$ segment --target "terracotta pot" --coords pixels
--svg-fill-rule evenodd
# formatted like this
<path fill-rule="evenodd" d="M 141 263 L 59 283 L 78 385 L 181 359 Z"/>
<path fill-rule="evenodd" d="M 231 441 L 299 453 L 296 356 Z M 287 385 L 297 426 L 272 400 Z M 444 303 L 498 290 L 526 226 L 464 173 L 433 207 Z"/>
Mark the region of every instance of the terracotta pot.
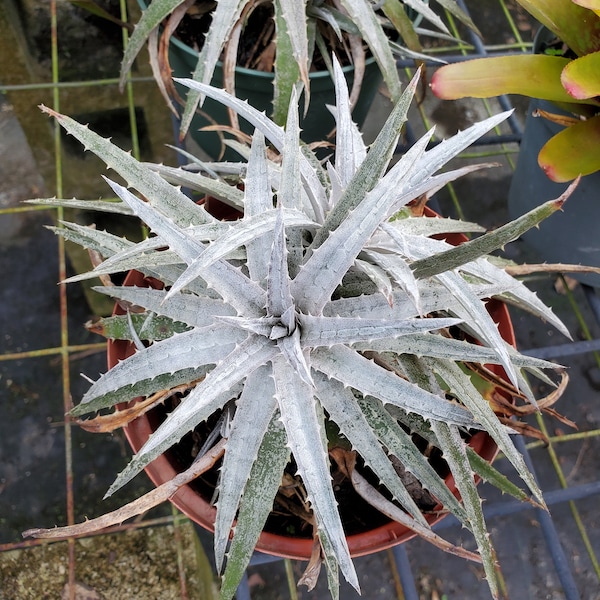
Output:
<path fill-rule="evenodd" d="M 386 524 L 368 531 L 348 536 L 347 540 L 351 555 L 355 557 L 370 554 L 389 548 L 413 538 L 416 534 L 397 522 L 390 521 Z M 312 539 L 278 535 L 263 531 L 256 546 L 257 551 L 288 558 L 306 560 L 311 556 Z M 210 531 L 214 530 L 216 509 L 195 490 L 186 484 L 171 499 L 174 505 L 192 520 Z M 123 430 L 134 452 L 138 452 L 160 423 L 149 414 L 141 416 Z M 145 471 L 156 486 L 172 479 L 178 473 L 177 461 L 167 455 L 161 455 L 146 467 Z M 515 339 L 511 321 L 506 306 L 498 300 L 490 300 L 487 305 L 488 310 L 498 325 L 502 337 L 510 344 L 515 345 Z M 498 449 L 492 438 L 484 432 L 479 432 L 472 436 L 469 445 L 484 459 L 491 462 L 497 455 Z M 109 368 L 136 352 L 132 343 L 118 340 L 108 342 L 108 364 Z M 124 285 L 151 286 L 154 282 L 136 271 L 131 271 L 125 279 Z M 449 242 L 456 245 L 466 240 L 465 236 L 458 234 L 451 234 L 443 237 Z M 426 514 L 427 521 L 431 524 L 439 522 L 445 515 Z M 453 478 L 450 474 L 446 479 L 446 484 L 458 498 Z M 499 376 L 506 377 L 503 368 L 497 365 L 488 365 Z M 123 310 L 116 306 L 113 314 L 123 314 Z M 426 209 L 427 216 L 435 216 L 434 212 Z"/>

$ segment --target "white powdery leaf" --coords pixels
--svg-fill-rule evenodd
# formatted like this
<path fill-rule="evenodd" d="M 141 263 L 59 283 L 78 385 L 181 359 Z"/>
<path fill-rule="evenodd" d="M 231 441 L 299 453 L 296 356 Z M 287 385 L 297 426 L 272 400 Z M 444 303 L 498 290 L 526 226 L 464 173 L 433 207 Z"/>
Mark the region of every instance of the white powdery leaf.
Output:
<path fill-rule="evenodd" d="M 420 314 L 424 314 L 421 307 L 419 287 L 413 272 L 408 264 L 402 257 L 395 254 L 380 252 L 375 249 L 364 249 L 363 254 L 371 259 L 372 263 L 379 266 L 393 278 L 395 284 L 406 292 Z"/>
<path fill-rule="evenodd" d="M 302 381 L 291 366 L 280 356 L 273 360 L 273 371 L 278 402 L 282 421 L 285 427 L 289 444 L 308 494 L 308 498 L 320 531 L 326 536 L 333 549 L 335 555 L 346 580 L 358 590 L 358 580 L 352 563 L 333 492 L 326 448 L 321 437 L 321 426 L 318 419 L 313 396 L 313 388 Z"/>
<path fill-rule="evenodd" d="M 111 487 L 108 493 L 110 495 L 130 480 L 153 460 L 226 403 L 237 395 L 245 378 L 261 366 L 265 364 L 277 354 L 276 346 L 263 337 L 251 336 L 239 345 L 216 365 L 167 418 L 147 441 L 137 454 Z"/>
<path fill-rule="evenodd" d="M 84 396 L 78 408 L 91 402 L 96 398 L 146 379 L 152 379 L 160 375 L 214 363 L 222 359 L 235 348 L 235 345 L 243 341 L 247 334 L 239 329 L 217 324 L 180 333 L 152 345 L 136 353 L 116 365 L 91 386 Z"/>
<path fill-rule="evenodd" d="M 385 403 L 391 403 L 408 412 L 415 412 L 428 420 L 439 420 L 467 427 L 478 427 L 477 423 L 469 412 L 458 404 L 452 403 L 405 380 L 360 355 L 352 349 L 339 344 L 327 349 L 321 348 L 311 351 L 311 367 L 327 376 L 336 379 L 345 385 L 356 389 L 365 395 L 373 396 Z"/>
<path fill-rule="evenodd" d="M 44 111 L 53 115 L 64 129 L 82 143 L 86 149 L 91 151 L 105 162 L 108 167 L 114 170 L 126 180 L 128 184 L 136 189 L 147 198 L 149 203 L 159 209 L 169 213 L 178 224 L 185 226 L 207 222 L 214 219 L 203 209 L 194 203 L 178 189 L 165 181 L 161 176 L 139 162 L 129 153 L 122 150 L 108 140 L 94 133 L 86 126 L 80 124 L 68 117 L 55 113 L 49 109 L 43 107 Z"/>
<path fill-rule="evenodd" d="M 357 125 L 353 122 L 351 113 L 347 83 L 335 53 L 332 58 L 334 69 L 334 80 L 336 95 L 336 106 L 333 110 L 336 121 L 336 145 L 345 150 L 335 154 L 335 171 L 339 177 L 341 188 L 345 189 L 366 157 L 367 150 Z"/>
<path fill-rule="evenodd" d="M 366 274 L 371 281 L 375 284 L 378 290 L 385 298 L 390 306 L 393 304 L 392 291 L 393 288 L 391 279 L 387 274 L 384 269 L 372 264 L 369 261 L 358 258 L 355 261 L 354 266 L 359 270 Z"/>
<path fill-rule="evenodd" d="M 334 290 L 341 282 L 343 277 L 378 226 L 385 219 L 390 208 L 390 194 L 400 186 L 405 178 L 409 178 L 412 167 L 423 153 L 429 138 L 424 135 L 402 158 L 383 179 L 334 230 L 319 248 L 315 249 L 294 280 L 292 290 L 297 306 L 302 312 L 316 314 L 320 313 L 324 305 L 329 301 Z"/>
<path fill-rule="evenodd" d="M 273 197 L 269 175 L 269 167 L 266 154 L 266 148 L 264 136 L 260 131 L 255 131 L 252 141 L 251 151 L 248 161 L 247 172 L 244 184 L 244 203 L 245 207 L 244 219 L 265 213 L 273 208 Z M 260 282 L 265 281 L 268 273 L 268 257 L 270 253 L 270 236 L 262 235 L 246 244 L 248 269 L 250 276 L 254 281 Z"/>
<path fill-rule="evenodd" d="M 128 203 L 137 215 L 154 231 L 190 266 L 202 253 L 206 246 L 194 238 L 189 231 L 179 227 L 167 217 L 158 212 L 150 205 L 142 201 L 121 186 L 105 178 L 122 200 Z M 237 269 L 225 261 L 221 261 L 207 267 L 203 272 L 203 279 L 216 290 L 224 299 L 232 304 L 235 308 L 259 314 L 264 306 L 264 290 L 245 276 Z M 174 283 L 168 295 L 174 295 L 193 280 L 196 276 L 188 277 L 186 272 Z"/>
<path fill-rule="evenodd" d="M 423 331 L 428 331 L 447 328 L 460 323 L 460 319 L 450 318 L 432 318 L 393 320 L 381 319 L 366 319 L 347 317 L 318 317 L 302 314 L 297 317 L 302 332 L 300 342 L 306 347 L 330 346 L 338 344 L 350 344 L 379 339 L 390 339 Z"/>
<path fill-rule="evenodd" d="M 483 233 L 485 228 L 475 223 L 449 218 L 421 216 L 423 217 L 410 217 L 394 219 L 386 223 L 385 227 L 397 228 L 407 234 L 430 237 L 430 236 L 448 233 Z M 375 234 L 374 240 L 377 240 L 379 234 Z"/>
<path fill-rule="evenodd" d="M 240 211 L 244 210 L 244 192 L 233 186 L 223 181 L 184 169 L 171 167 L 163 165 L 157 165 L 153 170 L 160 174 L 170 183 L 192 189 L 199 192 L 206 194 Z M 216 220 L 206 211 L 208 221 Z"/>
<path fill-rule="evenodd" d="M 233 316 L 235 312 L 232 307 L 221 300 L 203 297 L 192 294 L 177 294 L 166 300 L 167 292 L 146 287 L 124 286 L 115 286 L 107 287 L 95 286 L 94 291 L 122 300 L 156 313 L 187 324 L 194 327 L 202 327 L 213 324 L 216 316 Z"/>
<path fill-rule="evenodd" d="M 404 290 L 393 291 L 390 303 L 381 294 L 367 294 L 356 297 L 343 298 L 329 302 L 324 308 L 323 314 L 327 316 L 334 316 L 341 315 L 364 318 L 393 319 L 406 319 L 419 316 L 419 312 Z M 445 311 L 455 304 L 453 296 L 445 287 L 435 280 L 419 280 L 419 292 L 423 314 L 439 311 Z M 506 289 L 506 285 L 496 285 L 483 284 L 471 286 L 471 292 L 481 299 L 492 297 L 503 293 Z"/>
<path fill-rule="evenodd" d="M 429 356 L 433 358 L 447 359 L 459 362 L 472 362 L 484 364 L 499 364 L 499 358 L 493 349 L 466 341 L 427 334 L 415 333 L 400 338 L 387 340 L 376 340 L 354 344 L 354 348 L 360 351 L 372 350 L 378 352 L 392 352 L 396 354 L 411 353 L 417 356 Z M 512 363 L 518 368 L 537 369 L 560 369 L 561 365 L 533 357 L 521 354 L 509 344 L 505 342 L 506 349 L 510 355 Z"/>
<path fill-rule="evenodd" d="M 266 365 L 257 369 L 247 377 L 242 393 L 238 401 L 223 461 L 222 472 L 227 473 L 227 477 L 222 477 L 219 486 L 219 498 L 215 523 L 215 536 L 214 543 L 217 568 L 221 569 L 230 532 L 244 488 L 250 477 L 250 472 L 258 454 L 259 449 L 277 405 L 271 367 Z M 254 427 L 247 427 L 251 421 Z"/>
<path fill-rule="evenodd" d="M 264 114 L 250 106 L 247 101 L 242 101 L 224 91 L 190 79 L 181 78 L 175 78 L 175 81 L 191 89 L 199 92 L 233 109 L 257 129 L 261 131 L 267 139 L 271 141 L 279 152 L 283 152 L 285 134 L 283 128 L 277 125 Z M 310 198 L 311 204 L 315 209 L 326 204 L 326 196 L 325 191 L 311 162 L 303 154 L 300 160 L 301 173 L 306 191 Z"/>

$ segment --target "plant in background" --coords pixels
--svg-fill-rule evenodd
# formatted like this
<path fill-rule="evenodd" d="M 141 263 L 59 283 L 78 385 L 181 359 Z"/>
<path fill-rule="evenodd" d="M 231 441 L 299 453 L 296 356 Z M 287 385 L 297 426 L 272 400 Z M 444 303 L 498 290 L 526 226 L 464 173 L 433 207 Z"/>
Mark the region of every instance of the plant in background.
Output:
<path fill-rule="evenodd" d="M 553 181 L 562 182 L 600 170 L 600 154 L 597 150 L 600 139 L 600 4 L 597 0 L 517 0 L 534 17 L 557 36 L 558 46 L 548 49 L 547 53 L 484 58 L 443 66 L 432 76 L 431 87 L 435 95 L 443 99 L 457 99 L 467 97 L 485 98 L 506 94 L 520 94 L 553 102 L 575 115 L 571 118 L 547 113 L 541 115 L 568 127 L 547 141 L 538 157 L 540 166 Z"/>
<path fill-rule="evenodd" d="M 137 25 L 126 49 L 120 77 L 123 82 L 138 53 L 147 41 L 154 75 L 169 105 L 177 113 L 171 98 L 179 98 L 172 83 L 168 55 L 169 40 L 187 14 L 192 22 L 204 20 L 205 36 L 192 79 L 209 85 L 218 61 L 224 60 L 224 88 L 234 94 L 234 70 L 237 61 L 240 38 L 254 11 L 272 9 L 272 17 L 261 16 L 256 39 L 250 40 L 251 51 L 246 63 L 251 68 L 275 72 L 273 119 L 280 124 L 284 122 L 293 87 L 299 80 L 305 84 L 307 105 L 310 92 L 309 76 L 316 54 L 320 53 L 326 69 L 332 69 L 329 57 L 334 50 L 341 62 L 355 65 L 354 89 L 351 95 L 353 102 L 358 98 L 367 49 L 376 60 L 394 101 L 400 97 L 401 89 L 393 53 L 415 56 L 422 50 L 417 33 L 405 10 L 409 8 L 429 21 L 444 35 L 451 35 L 442 20 L 428 5 L 427 0 L 385 0 L 379 3 L 368 0 L 218 0 L 151 0 Z M 199 90 L 192 90 L 187 94 L 180 135 L 185 136 L 202 95 Z M 470 28 L 476 29 L 469 17 L 458 6 L 455 0 L 437 1 Z M 406 47 L 401 46 L 392 39 L 399 35 Z"/>
<path fill-rule="evenodd" d="M 187 471 L 116 512 L 73 527 L 27 531 L 25 535 L 55 537 L 87 532 L 124 520 L 173 495 L 177 488 L 213 466 L 220 457 L 214 544 L 217 565 L 224 568 L 222 598 L 232 598 L 285 477 L 292 478 L 302 493 L 314 540 L 314 554 L 303 582 L 313 584 L 321 562 L 325 562 L 333 598 L 338 596 L 338 568 L 358 591 L 359 586 L 344 534 L 331 475 L 333 469 L 376 508 L 443 549 L 483 563 L 492 595 L 497 596 L 494 557 L 475 482 L 479 476 L 520 498 L 529 498 L 466 445 L 471 432 L 486 431 L 506 456 L 540 505 L 544 505 L 542 494 L 511 439 L 513 414 L 548 408 L 563 388 L 565 375 L 553 396 L 536 401 L 525 374 L 553 383 L 543 371 L 559 366 L 521 354 L 503 340 L 486 307 L 487 298 L 498 298 L 533 312 L 569 335 L 552 311 L 489 254 L 559 208 L 563 201 L 550 202 L 510 224 L 455 247 L 438 238 L 443 232 L 482 231 L 474 224 L 420 215 L 407 205 L 479 166 L 437 173 L 454 156 L 507 117 L 506 113 L 486 120 L 427 150 L 431 131 L 388 170 L 418 79 L 409 84 L 374 144 L 368 150 L 350 116 L 348 89 L 335 58 L 337 148 L 334 161 L 324 168 L 299 138 L 297 103 L 293 97 L 285 130 L 251 107 L 221 90 L 188 79 L 180 82 L 227 105 L 256 127 L 251 149 L 235 143 L 247 163 L 193 164 L 189 170 L 142 164 L 71 118 L 43 109 L 125 180 L 127 187 L 106 179 L 121 201 L 87 202 L 87 208 L 138 215 L 153 234 L 138 244 L 94 228 L 65 223 L 56 232 L 106 257 L 87 277 L 135 269 L 163 283 L 156 289 L 110 285 L 96 289 L 128 307 L 127 314 L 103 322 L 106 334 L 134 340 L 137 351 L 96 380 L 72 413 L 75 418 L 102 413 L 80 422 L 87 428 L 101 430 L 122 426 L 174 392 L 184 390 L 182 398 L 109 489 L 111 495 L 189 432 L 221 415 L 207 443 Z M 474 534 L 480 555 L 455 547 L 434 534 L 401 475 L 405 472 Z M 180 184 L 209 194 L 244 214 L 237 222 L 220 222 L 181 192 Z M 503 385 L 520 401 L 500 407 L 478 387 L 485 377 L 498 384 L 485 364 L 500 364 L 507 374 Z M 458 486 L 460 502 L 420 450 L 415 434 L 440 451 Z M 77 206 L 81 201 L 48 200 L 50 204 Z M 381 484 L 368 483 L 368 468 Z M 266 149 L 265 136 L 278 153 Z"/>

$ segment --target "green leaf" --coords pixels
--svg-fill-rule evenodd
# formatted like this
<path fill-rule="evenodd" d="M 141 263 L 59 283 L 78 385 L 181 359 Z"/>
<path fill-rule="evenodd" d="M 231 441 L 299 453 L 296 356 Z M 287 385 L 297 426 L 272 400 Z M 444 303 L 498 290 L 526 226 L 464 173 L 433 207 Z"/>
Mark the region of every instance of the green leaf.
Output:
<path fill-rule="evenodd" d="M 455 0 L 436 0 L 438 4 L 447 10 L 451 14 L 463 23 L 470 29 L 474 32 L 481 37 L 483 37 L 481 33 L 478 29 L 475 24 L 470 17 L 458 4 Z"/>
<path fill-rule="evenodd" d="M 382 9 L 385 15 L 390 21 L 400 36 L 405 45 L 411 50 L 417 52 L 423 52 L 423 48 L 420 42 L 414 26 L 407 13 L 404 4 L 397 0 L 385 0 L 383 4 Z"/>
<path fill-rule="evenodd" d="M 572 61 L 564 68 L 561 74 L 561 83 L 570 95 L 577 99 L 589 99 L 600 95 L 600 51 L 583 56 Z"/>
<path fill-rule="evenodd" d="M 479 237 L 461 244 L 438 254 L 413 262 L 411 268 L 417 278 L 431 277 L 440 273 L 454 269 L 503 247 L 508 243 L 517 239 L 524 233 L 537 225 L 562 207 L 564 200 L 551 200 L 533 209 L 529 212 L 509 223 Z"/>
<path fill-rule="evenodd" d="M 300 67 L 295 57 L 290 34 L 283 11 L 281 0 L 276 0 L 274 4 L 275 14 L 275 25 L 277 34 L 277 47 L 274 68 L 274 92 L 272 117 L 273 121 L 279 125 L 285 124 L 291 99 L 292 91 L 300 78 Z M 303 3 L 297 2 L 298 6 L 304 10 Z M 306 28 L 302 27 L 305 34 Z M 306 56 L 305 64 L 308 59 Z"/>
<path fill-rule="evenodd" d="M 469 446 L 467 449 L 467 454 L 469 462 L 472 468 L 478 476 L 498 489 L 502 492 L 510 495 L 520 501 L 529 501 L 530 497 L 527 493 L 512 482 L 487 461 L 479 455 Z"/>
<path fill-rule="evenodd" d="M 87 11 L 92 14 L 109 21 L 121 27 L 131 30 L 133 26 L 115 17 L 100 6 L 93 0 L 68 0 L 72 4 Z"/>
<path fill-rule="evenodd" d="M 289 451 L 286 434 L 277 412 L 271 420 L 267 431 L 263 437 L 256 461 L 253 463 L 240 504 L 234 536 L 227 557 L 227 562 L 222 582 L 221 593 L 221 600 L 230 600 L 234 595 L 252 556 L 257 541 L 266 520 L 273 506 L 273 500 L 281 484 L 282 474 L 289 458 Z"/>
<path fill-rule="evenodd" d="M 130 315 L 132 325 L 139 339 L 150 341 L 160 341 L 168 338 L 177 333 L 181 333 L 188 330 L 188 326 L 180 322 L 175 322 L 167 317 L 142 313 L 135 313 Z M 134 341 L 134 339 L 128 317 L 124 315 L 117 315 L 119 316 L 108 317 L 100 319 L 94 323 L 94 329 L 100 330 L 102 335 L 109 339 L 117 339 Z"/>
<path fill-rule="evenodd" d="M 467 524 L 466 513 L 458 501 L 450 491 L 445 482 L 437 473 L 423 454 L 414 443 L 410 435 L 403 430 L 398 423 L 384 407 L 381 402 L 372 397 L 358 399 L 358 404 L 369 424 L 383 445 L 402 462 L 406 469 L 416 477 L 425 489 L 429 490 L 442 504 L 447 509 L 463 523 Z"/>
<path fill-rule="evenodd" d="M 556 34 L 576 55 L 581 56 L 600 49 L 600 19 L 591 11 L 578 5 L 572 0 L 518 0 L 519 4 L 529 12 L 534 18 Z"/>
<path fill-rule="evenodd" d="M 472 383 L 470 379 L 463 376 L 458 366 L 454 363 L 437 359 L 424 359 L 424 363 L 442 379 L 451 391 L 471 412 L 478 421 L 483 424 L 485 429 L 492 437 L 500 449 L 505 455 L 517 471 L 521 479 L 525 482 L 541 504 L 544 504 L 542 493 L 533 476 L 527 467 L 522 456 L 515 447 L 508 433 L 508 429 L 501 423 L 486 400 L 481 395 Z"/>
<path fill-rule="evenodd" d="M 489 533 L 485 521 L 481 505 L 482 501 L 477 491 L 474 479 L 474 475 L 470 467 L 467 455 L 466 444 L 461 438 L 457 427 L 441 422 L 433 421 L 431 426 L 439 442 L 444 458 L 448 464 L 452 473 L 469 519 L 470 529 L 474 536 L 482 559 L 488 585 L 494 598 L 498 598 L 497 580 L 494 565 L 495 561 Z"/>
<path fill-rule="evenodd" d="M 120 82 L 120 86 L 123 87 L 126 77 L 132 66 L 135 59 L 153 30 L 157 28 L 179 5 L 183 4 L 184 0 L 152 0 L 147 9 L 143 11 L 142 16 L 136 26 L 128 42 L 121 65 Z"/>
<path fill-rule="evenodd" d="M 209 28 L 194 71 L 192 75 L 193 80 L 206 84 L 211 84 L 215 67 L 221 55 L 222 50 L 235 24 L 238 20 L 244 7 L 249 0 L 219 0 L 212 16 L 211 24 Z M 186 97 L 186 103 L 180 126 L 180 138 L 183 139 L 187 132 L 199 103 L 203 101 L 202 91 L 192 88 Z"/>
<path fill-rule="evenodd" d="M 564 88 L 560 81 L 562 70 L 569 64 L 570 60 L 559 56 L 535 55 L 517 55 L 477 59 L 446 65 L 435 71 L 430 84 L 433 92 L 437 97 L 448 100 L 454 100 L 467 97 L 486 98 L 507 94 L 519 94 L 534 98 L 567 103 L 578 102 Z"/>
<path fill-rule="evenodd" d="M 566 128 L 554 136 L 543 146 L 538 155 L 538 163 L 550 179 L 557 182 L 567 182 L 581 175 L 587 175 L 600 170 L 600 152 L 592 151 L 600 142 L 600 114 L 583 121 L 577 123 Z"/>

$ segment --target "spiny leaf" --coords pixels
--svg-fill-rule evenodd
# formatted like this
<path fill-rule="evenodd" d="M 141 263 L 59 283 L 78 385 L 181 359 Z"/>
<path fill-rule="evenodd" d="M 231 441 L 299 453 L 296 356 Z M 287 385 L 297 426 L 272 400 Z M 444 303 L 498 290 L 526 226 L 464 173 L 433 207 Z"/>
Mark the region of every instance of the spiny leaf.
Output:
<path fill-rule="evenodd" d="M 251 487 L 253 463 L 259 459 L 259 448 L 266 443 L 265 437 L 269 428 L 276 428 L 273 416 L 276 409 L 275 391 L 270 366 L 262 366 L 248 376 L 241 395 L 238 401 L 227 444 L 222 469 L 229 476 L 220 480 L 218 508 L 215 523 L 215 536 L 214 543 L 217 568 L 221 570 L 229 535 L 245 486 Z M 270 511 L 273 497 L 263 488 L 265 481 L 262 477 L 260 498 L 265 498 L 267 503 L 266 514 Z M 247 490 L 247 501 L 258 502 L 257 491 Z M 243 538 L 242 530 L 245 526 L 243 517 L 235 534 Z M 271 476 L 279 486 L 281 474 L 277 475 L 275 468 Z M 258 406 L 253 400 L 259 395 L 263 400 Z M 262 522 L 258 524 L 256 539 L 262 528 Z M 250 554 L 254 548 L 256 540 L 251 540 Z M 288 452 L 284 449 L 285 460 L 287 463 Z M 254 423 L 252 428 L 246 427 L 249 422 Z M 286 466 L 284 462 L 280 471 Z"/>
<path fill-rule="evenodd" d="M 411 267 L 416 277 L 421 278 L 430 277 L 442 272 L 457 268 L 464 264 L 502 247 L 506 244 L 517 239 L 524 233 L 535 226 L 561 208 L 565 200 L 561 199 L 546 202 L 515 220 L 475 239 L 461 244 L 443 252 L 424 259 L 418 260 L 412 263 Z"/>
<path fill-rule="evenodd" d="M 358 580 L 351 559 L 333 493 L 327 455 L 320 434 L 320 427 L 314 405 L 312 388 L 302 381 L 288 363 L 279 356 L 273 362 L 278 404 L 290 447 L 298 465 L 298 471 L 306 488 L 309 501 L 319 527 L 330 544 L 346 580 L 359 592 Z"/>
<path fill-rule="evenodd" d="M 257 458 L 252 466 L 240 504 L 235 531 L 227 557 L 227 562 L 221 586 L 221 598 L 228 600 L 232 598 L 245 572 L 253 553 L 257 541 L 273 505 L 273 500 L 281 482 L 281 475 L 289 459 L 289 450 L 286 444 L 286 434 L 277 413 L 270 422 L 267 432 L 263 436 Z"/>
<path fill-rule="evenodd" d="M 106 395 L 131 386 L 140 381 L 153 379 L 160 375 L 172 374 L 187 369 L 195 369 L 204 365 L 212 364 L 224 358 L 233 348 L 235 344 L 243 340 L 244 334 L 238 330 L 218 324 L 181 333 L 155 344 L 119 363 L 92 385 L 83 397 L 80 403 L 70 413 L 77 416 L 111 406 L 122 399 L 106 403 Z M 125 395 L 131 391 L 125 389 L 123 393 Z"/>
<path fill-rule="evenodd" d="M 134 477 L 148 464 L 178 441 L 198 424 L 203 421 L 235 396 L 240 383 L 257 368 L 265 364 L 276 354 L 275 347 L 263 338 L 252 336 L 221 360 L 213 370 L 207 375 L 169 416 L 161 426 L 160 435 L 151 436 L 138 453 L 120 474 L 105 495 L 110 496 Z"/>
<path fill-rule="evenodd" d="M 477 426 L 469 413 L 457 404 L 453 404 L 410 383 L 370 361 L 342 344 L 326 350 L 318 348 L 311 353 L 311 366 L 322 373 L 358 390 L 364 394 L 379 398 L 385 403 L 390 403 L 398 406 L 409 412 L 415 412 L 427 419 L 437 419 L 467 426 Z"/>
<path fill-rule="evenodd" d="M 133 158 L 130 154 L 122 150 L 108 140 L 101 137 L 93 132 L 87 127 L 42 105 L 42 111 L 56 118 L 60 125 L 82 143 L 86 149 L 91 151 L 105 162 L 108 167 L 113 169 L 127 181 L 128 185 L 134 187 L 147 198 L 150 203 L 170 214 L 170 218 L 184 226 L 209 222 L 215 220 L 200 206 L 195 204 L 179 190 L 169 184 L 159 175 Z"/>
<path fill-rule="evenodd" d="M 490 538 L 485 521 L 481 505 L 481 501 L 475 485 L 473 474 L 470 468 L 466 450 L 466 444 L 462 439 L 456 427 L 442 422 L 431 422 L 431 427 L 440 443 L 444 456 L 450 467 L 469 519 L 470 528 L 476 540 L 478 549 L 483 561 L 487 582 L 493 597 L 498 598 L 497 580 L 494 566 L 495 560 Z"/>

